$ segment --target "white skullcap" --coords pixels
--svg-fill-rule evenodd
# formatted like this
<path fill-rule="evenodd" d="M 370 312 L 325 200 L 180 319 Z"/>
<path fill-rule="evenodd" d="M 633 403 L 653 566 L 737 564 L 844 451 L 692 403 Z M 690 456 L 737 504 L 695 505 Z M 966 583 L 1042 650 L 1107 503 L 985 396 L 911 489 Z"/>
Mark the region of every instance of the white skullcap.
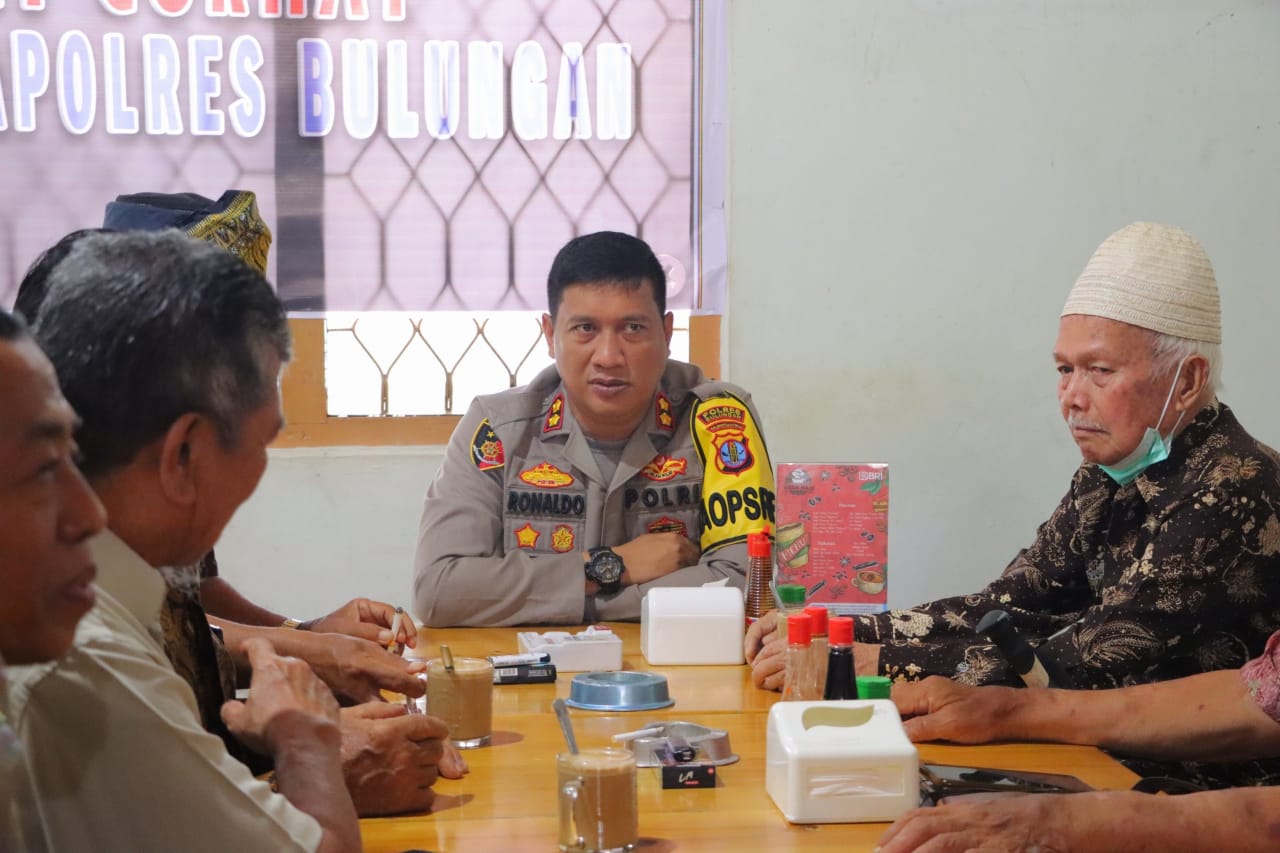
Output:
<path fill-rule="evenodd" d="M 1182 338 L 1216 344 L 1221 344 L 1221 318 L 1219 293 L 1211 264 L 1203 248 L 1193 236 L 1179 227 L 1155 223 L 1135 222 L 1112 234 L 1097 249 L 1074 284 L 1062 311 L 1062 316 L 1077 314 L 1102 317 Z"/>

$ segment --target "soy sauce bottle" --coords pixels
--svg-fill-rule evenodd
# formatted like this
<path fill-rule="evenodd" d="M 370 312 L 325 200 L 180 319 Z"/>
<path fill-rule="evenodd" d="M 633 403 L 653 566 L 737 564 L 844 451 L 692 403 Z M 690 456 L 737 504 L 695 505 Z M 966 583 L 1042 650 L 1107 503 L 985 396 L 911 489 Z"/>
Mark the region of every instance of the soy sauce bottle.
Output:
<path fill-rule="evenodd" d="M 853 621 L 851 617 L 834 616 L 828 620 L 828 637 L 829 643 L 827 672 L 823 700 L 858 699 L 854 674 L 853 633 Z"/>

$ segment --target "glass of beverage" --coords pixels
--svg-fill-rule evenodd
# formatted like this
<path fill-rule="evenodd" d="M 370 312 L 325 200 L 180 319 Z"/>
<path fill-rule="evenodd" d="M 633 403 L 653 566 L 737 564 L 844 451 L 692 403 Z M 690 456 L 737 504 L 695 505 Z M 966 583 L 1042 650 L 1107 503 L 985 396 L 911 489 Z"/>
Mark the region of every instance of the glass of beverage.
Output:
<path fill-rule="evenodd" d="M 492 718 L 493 666 L 489 661 L 476 658 L 454 657 L 453 672 L 448 671 L 442 659 L 434 659 L 428 662 L 427 673 L 426 712 L 444 721 L 449 729 L 449 739 L 458 748 L 465 749 L 483 746 L 490 742 L 492 733 Z"/>
<path fill-rule="evenodd" d="M 577 753 L 562 753 L 557 756 L 557 786 L 560 818 L 559 849 L 565 853 L 619 853 L 632 850 L 638 841 L 637 771 L 634 754 L 624 748 L 585 749 Z"/>

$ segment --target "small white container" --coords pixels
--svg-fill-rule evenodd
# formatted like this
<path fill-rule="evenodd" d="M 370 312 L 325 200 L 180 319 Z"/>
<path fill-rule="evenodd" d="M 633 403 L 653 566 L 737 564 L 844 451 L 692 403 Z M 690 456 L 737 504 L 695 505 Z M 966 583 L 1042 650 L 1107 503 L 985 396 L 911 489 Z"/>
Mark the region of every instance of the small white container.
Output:
<path fill-rule="evenodd" d="M 905 733 L 896 706 L 887 699 L 812 702 L 777 702 L 771 708 L 767 727 L 766 789 L 789 823 L 815 823 L 889 822 L 919 804 L 918 752 Z"/>
<path fill-rule="evenodd" d="M 744 662 L 743 643 L 745 631 L 745 610 L 742 590 L 731 587 L 665 587 L 649 589 L 641 603 L 641 651 L 649 664 L 678 665 L 738 665 Z"/>
<path fill-rule="evenodd" d="M 622 669 L 623 641 L 606 626 L 590 626 L 576 634 L 560 631 L 541 633 L 529 631 L 517 633 L 519 648 L 521 653 L 547 653 L 558 672 L 578 672 L 613 671 Z"/>

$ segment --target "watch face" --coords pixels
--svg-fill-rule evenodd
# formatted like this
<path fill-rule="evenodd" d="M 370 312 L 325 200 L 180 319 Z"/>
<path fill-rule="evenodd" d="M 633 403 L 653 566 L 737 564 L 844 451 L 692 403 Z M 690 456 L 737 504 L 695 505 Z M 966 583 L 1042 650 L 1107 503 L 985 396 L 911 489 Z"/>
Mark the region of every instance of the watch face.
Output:
<path fill-rule="evenodd" d="M 609 585 L 616 584 L 619 580 L 623 571 L 623 564 L 621 558 L 611 550 L 603 549 L 592 554 L 588 572 L 590 579 L 601 585 Z"/>

